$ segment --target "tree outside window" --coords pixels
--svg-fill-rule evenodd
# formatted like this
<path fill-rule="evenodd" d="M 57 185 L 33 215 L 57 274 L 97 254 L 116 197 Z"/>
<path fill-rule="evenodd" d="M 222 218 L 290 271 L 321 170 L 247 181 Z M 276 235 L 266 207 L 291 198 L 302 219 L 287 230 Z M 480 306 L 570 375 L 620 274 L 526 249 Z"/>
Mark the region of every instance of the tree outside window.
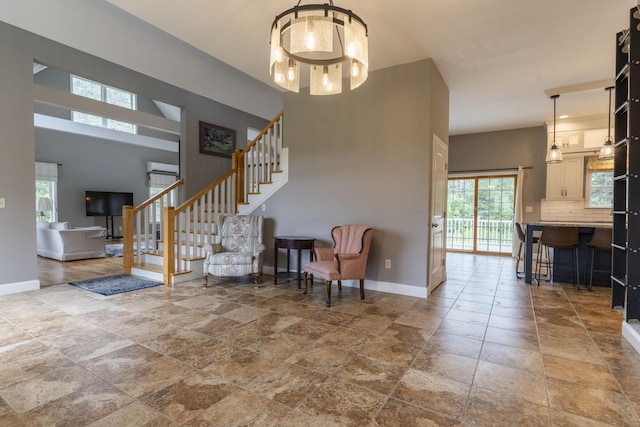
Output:
<path fill-rule="evenodd" d="M 588 195 L 588 207 L 596 207 L 609 208 L 612 206 L 613 196 L 613 171 L 605 171 L 603 172 L 588 172 L 588 179 L 589 188 Z"/>

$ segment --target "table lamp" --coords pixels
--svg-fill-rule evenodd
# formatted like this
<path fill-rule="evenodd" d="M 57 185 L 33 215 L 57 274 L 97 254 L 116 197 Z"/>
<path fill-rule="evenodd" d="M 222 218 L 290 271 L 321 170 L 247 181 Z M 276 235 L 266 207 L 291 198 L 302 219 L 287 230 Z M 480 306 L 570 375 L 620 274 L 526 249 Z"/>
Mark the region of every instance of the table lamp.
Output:
<path fill-rule="evenodd" d="M 49 212 L 53 210 L 53 208 L 51 200 L 49 197 L 39 197 L 37 203 L 37 210 L 41 212 L 39 212 L 40 221 L 44 221 L 45 217 L 45 212 Z"/>

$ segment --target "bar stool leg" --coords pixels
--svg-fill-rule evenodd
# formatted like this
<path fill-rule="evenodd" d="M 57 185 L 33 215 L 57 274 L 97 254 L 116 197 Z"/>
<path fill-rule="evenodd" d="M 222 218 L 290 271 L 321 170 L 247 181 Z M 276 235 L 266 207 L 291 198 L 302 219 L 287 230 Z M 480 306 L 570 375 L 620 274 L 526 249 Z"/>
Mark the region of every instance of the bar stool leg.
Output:
<path fill-rule="evenodd" d="M 579 271 L 580 273 L 579 260 L 579 251 L 577 245 L 574 250 L 575 250 L 576 271 L 577 287 L 578 291 L 580 288 L 580 276 Z"/>
<path fill-rule="evenodd" d="M 590 265 L 590 274 L 589 277 L 588 290 L 591 291 L 592 289 L 592 282 L 593 272 L 595 257 L 595 249 L 594 247 L 590 247 L 588 252 L 587 267 L 588 269 Z M 590 260 L 590 264 L 589 263 Z"/>
<path fill-rule="evenodd" d="M 547 277 L 551 278 L 550 271 L 550 266 L 549 247 L 541 243 L 538 243 L 537 259 L 536 266 L 536 270 L 535 281 L 539 287 L 542 274 L 541 269 L 542 271 L 542 265 L 544 261 L 545 267 L 547 272 L 546 275 Z M 542 256 L 543 252 L 547 253 L 543 262 Z M 546 280 L 549 281 L 549 279 Z"/>
<path fill-rule="evenodd" d="M 521 259 L 521 255 L 523 246 L 523 242 L 520 242 L 519 247 L 516 264 L 515 268 L 516 272 L 516 278 L 521 278 L 523 277 L 519 275 L 523 273 L 519 271 L 519 267 Z"/>

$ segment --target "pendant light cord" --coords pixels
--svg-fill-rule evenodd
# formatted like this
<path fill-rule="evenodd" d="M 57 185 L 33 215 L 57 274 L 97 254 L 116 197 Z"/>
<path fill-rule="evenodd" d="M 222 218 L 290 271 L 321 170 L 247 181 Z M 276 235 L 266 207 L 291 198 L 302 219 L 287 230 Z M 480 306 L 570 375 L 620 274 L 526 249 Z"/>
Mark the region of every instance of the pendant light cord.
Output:
<path fill-rule="evenodd" d="M 556 146 L 556 104 L 557 96 L 554 96 L 554 125 L 553 142 L 553 146 Z"/>
<path fill-rule="evenodd" d="M 557 98 L 561 95 L 555 94 L 557 95 L 552 95 L 551 97 L 553 100 L 554 109 L 553 118 L 553 143 L 552 148 L 553 148 L 557 147 L 556 142 L 556 119 L 557 115 L 556 110 L 556 102 Z"/>

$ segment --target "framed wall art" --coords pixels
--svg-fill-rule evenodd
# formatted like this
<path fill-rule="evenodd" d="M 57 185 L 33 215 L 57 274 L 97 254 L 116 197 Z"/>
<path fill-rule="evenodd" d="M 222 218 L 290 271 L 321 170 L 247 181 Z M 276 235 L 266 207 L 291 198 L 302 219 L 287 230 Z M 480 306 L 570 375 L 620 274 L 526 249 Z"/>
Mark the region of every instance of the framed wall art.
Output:
<path fill-rule="evenodd" d="M 200 121 L 199 123 L 200 153 L 231 158 L 235 148 L 236 133 L 235 130 L 212 124 Z"/>

